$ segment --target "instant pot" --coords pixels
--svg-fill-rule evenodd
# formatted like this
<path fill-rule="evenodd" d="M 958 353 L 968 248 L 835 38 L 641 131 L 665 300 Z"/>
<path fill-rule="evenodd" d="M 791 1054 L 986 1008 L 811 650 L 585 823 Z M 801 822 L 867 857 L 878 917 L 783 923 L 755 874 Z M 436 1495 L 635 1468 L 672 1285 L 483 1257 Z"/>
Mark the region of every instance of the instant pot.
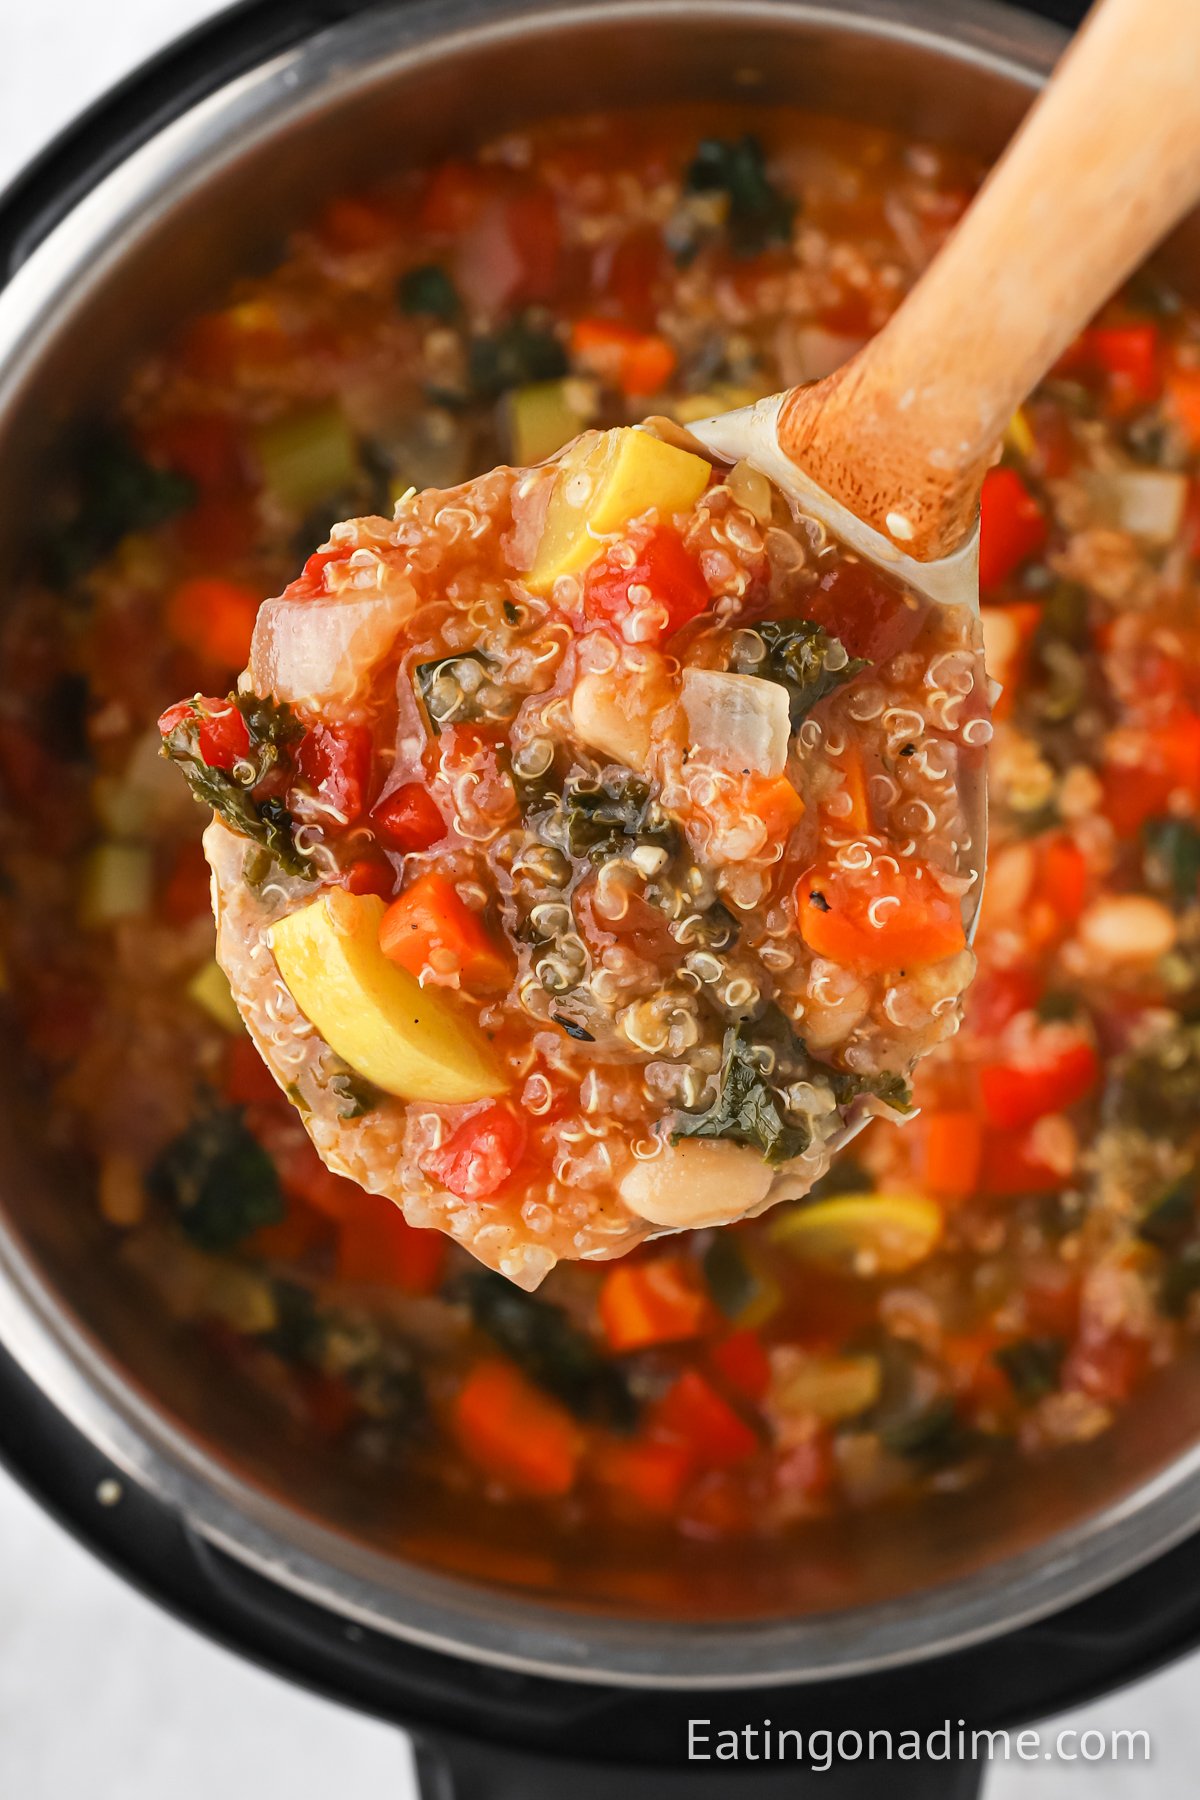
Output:
<path fill-rule="evenodd" d="M 956 1757 L 957 1732 L 1016 1726 L 1153 1668 L 1200 1638 L 1200 1361 L 1165 1370 L 1105 1437 L 914 1510 L 814 1525 L 789 1545 L 697 1546 L 636 1582 L 612 1548 L 518 1588 L 479 1556 L 418 1548 L 389 1522 L 386 1505 L 253 1407 L 130 1292 L 99 1225 L 62 1193 L 72 1175 L 33 1148 L 19 1042 L 10 1023 L 0 1140 L 0 1456 L 41 1503 L 122 1574 L 186 1620 L 279 1673 L 411 1730 L 426 1800 L 781 1795 L 818 1781 L 854 1797 L 881 1785 L 964 1798 L 976 1791 L 980 1770 Z M 0 202 L 0 560 L 15 568 L 74 431 L 104 405 L 134 353 L 244 270 L 268 263 L 290 225 L 339 188 L 405 159 L 434 157 L 535 115 L 653 99 L 753 98 L 848 114 L 995 154 L 1017 123 L 1081 9 L 1045 6 L 1042 16 L 978 0 L 247 0 L 181 41 L 113 92 L 43 154 Z M 951 1728 L 948 1757 L 879 1765 L 848 1754 L 826 1773 L 764 1759 L 688 1763 L 689 1719 L 711 1734 L 764 1727 L 856 1733 Z M 1191 223 L 1166 248 L 1167 269 L 1185 290 L 1200 290 L 1200 229 Z"/>

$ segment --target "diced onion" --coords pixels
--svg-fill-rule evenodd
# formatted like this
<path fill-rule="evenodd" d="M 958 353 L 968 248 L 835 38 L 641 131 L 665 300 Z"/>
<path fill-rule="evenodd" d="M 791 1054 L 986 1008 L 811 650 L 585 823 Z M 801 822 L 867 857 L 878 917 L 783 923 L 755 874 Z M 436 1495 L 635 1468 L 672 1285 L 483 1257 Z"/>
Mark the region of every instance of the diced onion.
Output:
<path fill-rule="evenodd" d="M 1155 469 L 1124 469 L 1113 471 L 1091 471 L 1084 479 L 1094 515 L 1099 522 L 1130 533 L 1149 543 L 1169 544 L 1176 536 L 1181 526 L 1187 497 L 1187 479 L 1181 472 Z"/>
<path fill-rule="evenodd" d="M 250 670 L 255 691 L 317 711 L 342 711 L 352 706 L 391 647 L 411 606 L 407 594 L 382 597 L 293 601 L 281 598 L 266 601 L 259 610 L 252 642 Z"/>
<path fill-rule="evenodd" d="M 789 704 L 786 690 L 778 683 L 743 674 L 688 668 L 682 672 L 682 693 L 692 747 L 706 752 L 722 767 L 768 777 L 780 776 L 786 764 L 790 735 Z"/>

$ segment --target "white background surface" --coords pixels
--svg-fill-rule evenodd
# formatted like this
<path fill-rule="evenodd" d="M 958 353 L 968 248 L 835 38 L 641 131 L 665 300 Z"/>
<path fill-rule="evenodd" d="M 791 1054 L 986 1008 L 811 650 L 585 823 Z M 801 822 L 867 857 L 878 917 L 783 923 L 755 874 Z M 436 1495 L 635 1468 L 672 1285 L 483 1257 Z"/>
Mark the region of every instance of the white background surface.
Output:
<path fill-rule="evenodd" d="M 331 1795 L 413 1800 L 407 1751 L 399 1734 L 292 1690 L 196 1637 L 125 1588 L 49 1522 L 0 1474 L 0 1800 L 210 1800 L 260 1800 L 274 1792 L 295 1800 L 328 1800 Z M 0 186 L 61 125 L 151 50 L 218 8 L 209 0 L 0 0 Z M 1148 1729 L 1155 1752 L 1150 1765 L 1038 1763 L 995 1767 L 987 1785 L 987 1800 L 1190 1800 L 1200 1787 L 1200 1660 L 1193 1660 L 1059 1722 L 1067 1726 Z"/>

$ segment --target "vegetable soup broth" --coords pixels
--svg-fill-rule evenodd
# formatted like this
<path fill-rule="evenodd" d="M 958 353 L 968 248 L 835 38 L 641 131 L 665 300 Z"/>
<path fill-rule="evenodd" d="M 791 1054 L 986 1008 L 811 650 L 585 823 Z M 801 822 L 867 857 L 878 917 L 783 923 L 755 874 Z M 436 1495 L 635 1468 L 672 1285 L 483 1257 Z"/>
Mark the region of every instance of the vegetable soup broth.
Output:
<path fill-rule="evenodd" d="M 158 753 L 157 714 L 181 692 L 227 693 L 245 662 L 260 595 L 280 592 L 335 519 L 390 512 L 407 491 L 449 487 L 497 463 L 534 463 L 580 432 L 659 415 L 681 424 L 829 371 L 882 323 L 958 217 L 980 173 L 960 159 L 864 130 L 779 112 L 687 109 L 553 125 L 329 203 L 270 275 L 244 284 L 134 371 L 119 419 L 87 450 L 38 577 L 18 592 L 4 635 L 2 937 L 11 1006 L 48 1083 L 47 1131 L 95 1167 L 95 1205 L 150 1292 L 316 1443 L 382 1477 L 488 1499 L 564 1544 L 592 1527 L 703 1538 L 782 1534 L 806 1519 L 978 1480 L 994 1458 L 1092 1437 L 1181 1341 L 1200 1282 L 1195 1200 L 1200 1040 L 1194 1023 L 1200 952 L 1200 662 L 1191 605 L 1200 516 L 1192 472 L 1200 442 L 1200 352 L 1193 318 L 1146 283 L 1113 304 L 1015 419 L 985 491 L 981 578 L 991 672 L 1004 682 L 992 752 L 992 860 L 965 1027 L 917 1068 L 913 1122 L 873 1124 L 807 1198 L 737 1226 L 655 1242 L 619 1262 L 560 1265 L 532 1295 L 327 1169 L 240 1025 L 214 954 L 200 811 Z M 487 808 L 490 675 L 436 623 L 411 658 L 440 770 L 463 758 L 457 789 Z M 811 595 L 812 626 L 876 666 L 899 655 L 890 587 L 851 561 L 838 591 Z M 392 855 L 421 857 L 439 787 L 422 762 L 398 790 Z M 597 823 L 654 850 L 645 794 L 607 792 L 580 809 L 588 833 Z M 813 715 L 830 756 L 875 668 L 823 695 Z M 760 1052 L 754 1019 L 709 1047 L 711 1082 Z M 588 1023 L 543 988 L 566 1067 Z M 335 1091 L 339 1118 L 368 1119 L 377 1100 L 347 1071 Z M 537 784 L 542 753 L 536 732 L 514 745 L 510 782 Z M 181 721 L 194 736 L 247 729 L 222 708 Z M 891 754 L 915 762 L 930 752 L 921 718 Z M 342 892 L 371 888 L 341 847 Z M 258 720 L 254 752 L 274 754 L 270 721 Z M 836 1060 L 845 1032 L 808 1048 Z M 316 744 L 315 791 L 332 772 Z M 897 1031 L 928 1019 L 929 995 Z M 729 504 L 753 497 L 740 473 Z"/>

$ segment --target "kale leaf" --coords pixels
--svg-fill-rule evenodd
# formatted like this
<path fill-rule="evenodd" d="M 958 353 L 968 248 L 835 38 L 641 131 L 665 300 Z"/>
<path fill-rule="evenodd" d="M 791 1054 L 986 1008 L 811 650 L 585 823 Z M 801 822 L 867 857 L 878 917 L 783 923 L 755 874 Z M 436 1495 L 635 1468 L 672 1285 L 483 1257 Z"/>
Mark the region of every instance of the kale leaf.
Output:
<path fill-rule="evenodd" d="M 586 856 L 595 863 L 623 853 L 631 844 L 650 845 L 673 851 L 678 842 L 678 829 L 652 796 L 649 783 L 622 771 L 603 781 L 576 780 L 568 785 L 562 798 L 567 846 L 573 856 Z"/>
<path fill-rule="evenodd" d="M 793 732 L 817 703 L 869 666 L 865 659 L 848 657 L 843 645 L 816 622 L 805 619 L 765 620 L 754 626 L 754 633 L 764 644 L 766 655 L 753 660 L 743 652 L 732 664 L 736 672 L 753 674 L 779 682 L 788 689 L 791 727 Z"/>
<path fill-rule="evenodd" d="M 1200 889 L 1200 828 L 1189 818 L 1164 816 L 1147 821 L 1142 832 L 1143 867 L 1147 884 L 1156 891 L 1167 894 L 1179 908 L 1196 902 Z"/>
<path fill-rule="evenodd" d="M 723 1041 L 723 1061 L 717 1097 L 703 1114 L 678 1114 L 671 1138 L 672 1143 L 688 1137 L 727 1139 L 759 1150 L 768 1164 L 775 1166 L 803 1153 L 811 1138 L 806 1128 L 789 1124 L 784 1118 L 777 1095 L 766 1081 L 755 1058 L 755 1046 L 745 1041 L 741 1025 L 728 1028 Z"/>
<path fill-rule="evenodd" d="M 739 257 L 755 257 L 772 245 L 788 243 L 797 207 L 795 200 L 775 185 L 768 174 L 763 148 L 757 138 L 748 134 L 737 140 L 702 139 L 685 179 L 686 190 L 693 193 L 723 192 L 728 198 L 726 229 L 731 250 Z"/>
<path fill-rule="evenodd" d="M 397 299 L 402 310 L 409 315 L 426 315 L 443 320 L 452 320 L 461 311 L 461 301 L 450 275 L 439 264 L 427 264 L 410 270 L 400 278 L 397 289 Z"/>
<path fill-rule="evenodd" d="M 838 1105 L 843 1108 L 861 1095 L 870 1094 L 880 1099 L 895 1111 L 906 1114 L 912 1110 L 912 1092 L 908 1080 L 900 1073 L 887 1071 L 872 1075 L 851 1073 L 823 1063 L 814 1062 L 814 1072 L 828 1081 Z"/>
<path fill-rule="evenodd" d="M 489 336 L 473 338 L 468 349 L 468 380 L 472 398 L 482 401 L 494 401 L 510 390 L 532 383 L 559 379 L 569 372 L 568 358 L 561 342 L 553 332 L 520 316 Z"/>
<path fill-rule="evenodd" d="M 79 465 L 79 502 L 74 518 L 57 530 L 44 547 L 48 575 L 57 586 L 69 583 L 110 552 L 127 533 L 155 528 L 194 503 L 196 495 L 195 483 L 185 475 L 147 461 L 121 436 L 109 435 L 94 440 L 84 452 Z"/>
<path fill-rule="evenodd" d="M 273 856 L 287 873 L 308 876 L 314 872 L 311 861 L 295 848 L 292 816 L 278 794 L 255 800 L 254 791 L 284 759 L 285 749 L 303 735 L 303 729 L 287 706 L 267 697 L 230 695 L 230 699 L 246 720 L 250 746 L 248 756 L 231 771 L 209 765 L 200 752 L 199 734 L 205 717 L 198 703 L 164 735 L 162 754 L 181 768 L 196 801 L 211 808 L 231 830 L 252 840 Z"/>
<path fill-rule="evenodd" d="M 286 1212 L 275 1164 L 246 1126 L 240 1108 L 215 1106 L 203 1112 L 165 1148 L 149 1172 L 148 1183 L 151 1193 L 174 1212 L 184 1233 L 199 1247 L 210 1252 L 228 1251 L 260 1228 L 281 1222 Z"/>
<path fill-rule="evenodd" d="M 622 1372 L 608 1361 L 591 1339 L 573 1323 L 563 1309 L 518 1289 L 503 1277 L 488 1271 L 477 1271 L 463 1278 L 460 1289 L 476 1325 L 536 1383 L 559 1399 L 578 1417 L 628 1429 L 636 1419 L 636 1405 Z"/>
<path fill-rule="evenodd" d="M 999 1348 L 993 1353 L 993 1361 L 1007 1377 L 1017 1398 L 1026 1403 L 1033 1403 L 1049 1395 L 1057 1386 L 1066 1346 L 1061 1339 L 1053 1337 L 1028 1337 Z"/>

